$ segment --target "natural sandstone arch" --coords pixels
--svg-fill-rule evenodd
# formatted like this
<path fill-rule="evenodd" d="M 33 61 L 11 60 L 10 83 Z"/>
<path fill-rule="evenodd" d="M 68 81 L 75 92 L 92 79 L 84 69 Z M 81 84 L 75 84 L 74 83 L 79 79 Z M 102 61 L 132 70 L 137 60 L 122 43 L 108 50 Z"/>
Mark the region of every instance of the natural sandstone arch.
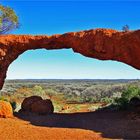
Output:
<path fill-rule="evenodd" d="M 63 49 L 72 48 L 74 52 L 76 52 L 88 57 L 96 58 L 102 60 L 114 60 L 126 63 L 138 69 L 140 69 L 140 30 L 128 32 L 120 32 L 115 30 L 107 29 L 95 29 L 97 30 L 92 30 L 77 32 L 73 32 L 67 33 L 60 35 L 46 36 L 38 35 L 40 36 L 24 35 L 1 35 L 0 38 L 0 89 L 2 88 L 4 81 L 6 77 L 6 73 L 9 66 L 19 55 L 28 50 L 35 49 L 44 48 L 49 50 L 52 49 Z"/>

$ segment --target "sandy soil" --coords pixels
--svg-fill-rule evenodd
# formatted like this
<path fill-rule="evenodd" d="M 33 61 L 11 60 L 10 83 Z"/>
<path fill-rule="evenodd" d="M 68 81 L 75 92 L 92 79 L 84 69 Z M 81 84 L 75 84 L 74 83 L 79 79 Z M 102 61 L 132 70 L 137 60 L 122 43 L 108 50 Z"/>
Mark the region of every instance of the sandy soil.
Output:
<path fill-rule="evenodd" d="M 12 118 L 14 119 L 0 119 L 0 140 L 100 140 L 102 139 L 99 134 L 96 133 L 92 131 L 79 129 L 66 128 L 62 128 L 48 127 L 35 126 L 31 124 L 27 121 L 20 120 L 16 118 Z"/>
<path fill-rule="evenodd" d="M 139 140 L 140 138 L 140 120 L 130 117 L 130 113 L 126 112 L 94 112 L 90 113 L 84 113 L 62 114 L 55 114 L 43 116 L 27 114 L 28 113 L 19 113 L 15 115 L 17 116 L 13 118 L 3 119 L 5 118 L 0 118 L 0 140 L 94 140 L 115 139 L 124 139 Z"/>

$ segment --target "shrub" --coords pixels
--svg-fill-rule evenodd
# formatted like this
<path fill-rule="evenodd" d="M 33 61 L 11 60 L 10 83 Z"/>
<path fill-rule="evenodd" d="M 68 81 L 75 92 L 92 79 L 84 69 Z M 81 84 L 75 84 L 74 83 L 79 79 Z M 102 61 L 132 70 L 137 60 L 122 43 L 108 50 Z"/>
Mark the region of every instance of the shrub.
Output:
<path fill-rule="evenodd" d="M 86 98 L 85 96 L 85 102 L 89 103 L 93 103 L 98 102 L 95 100 L 97 99 L 91 96 L 87 96 Z"/>
<path fill-rule="evenodd" d="M 36 95 L 43 96 L 45 94 L 45 90 L 40 86 L 39 85 L 35 85 L 32 90 L 33 94 Z"/>
<path fill-rule="evenodd" d="M 15 108 L 16 110 L 17 104 L 15 101 L 10 101 L 10 103 L 14 112 Z"/>
<path fill-rule="evenodd" d="M 129 103 L 132 98 L 135 97 L 140 97 L 140 88 L 139 87 L 130 85 L 129 87 L 128 85 L 128 88 L 122 92 L 121 98 L 116 98 L 114 99 L 114 103 L 118 106 L 119 106 L 120 109 L 127 109 L 129 107 Z"/>
<path fill-rule="evenodd" d="M 54 90 L 52 89 L 47 89 L 46 88 L 45 93 L 50 99 L 55 95 L 58 93 Z"/>
<path fill-rule="evenodd" d="M 108 104 L 113 102 L 113 100 L 111 98 L 105 97 L 101 99 L 101 102 L 108 103 Z"/>
<path fill-rule="evenodd" d="M 126 99 L 126 100 L 130 101 L 131 98 L 136 97 L 140 97 L 140 88 L 137 86 L 129 85 L 131 86 L 127 86 L 129 87 L 125 90 L 123 92 L 121 97 Z"/>
<path fill-rule="evenodd" d="M 127 109 L 128 107 L 128 100 L 125 98 L 115 98 L 114 101 L 116 106 L 118 106 L 118 109 Z"/>
<path fill-rule="evenodd" d="M 8 101 L 8 99 L 7 99 L 2 96 L 1 95 L 0 100 L 5 101 L 9 102 Z"/>
<path fill-rule="evenodd" d="M 128 25 L 124 25 L 122 28 L 122 29 L 124 32 L 128 32 L 129 30 L 129 26 Z"/>

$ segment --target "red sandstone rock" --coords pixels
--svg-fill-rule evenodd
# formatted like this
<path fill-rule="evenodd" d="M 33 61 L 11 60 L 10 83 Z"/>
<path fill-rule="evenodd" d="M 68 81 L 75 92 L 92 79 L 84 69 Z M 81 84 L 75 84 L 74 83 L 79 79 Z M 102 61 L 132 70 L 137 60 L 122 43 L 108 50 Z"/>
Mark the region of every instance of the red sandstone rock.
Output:
<path fill-rule="evenodd" d="M 8 102 L 0 100 L 0 118 L 3 117 L 1 118 L 6 118 L 13 117 L 13 112 L 11 104 Z"/>
<path fill-rule="evenodd" d="M 96 30 L 92 30 L 76 32 L 66 33 L 61 35 L 45 36 L 20 35 L 1 35 L 0 38 L 0 89 L 2 88 L 4 81 L 6 77 L 6 73 L 9 66 L 19 55 L 28 50 L 35 49 L 43 48 L 48 49 L 48 50 L 53 49 L 72 48 L 74 52 L 76 52 L 88 57 L 96 58 L 102 60 L 114 60 L 126 63 L 136 68 L 136 69 L 140 69 L 140 30 L 134 31 L 124 32 L 120 32 L 115 30 L 109 29 L 94 29 Z"/>
<path fill-rule="evenodd" d="M 40 100 L 36 102 L 34 102 L 31 106 L 31 112 L 44 115 L 45 114 L 49 114 L 54 112 L 54 108 L 52 103 L 51 100 L 47 99 L 45 100 Z"/>
<path fill-rule="evenodd" d="M 30 96 L 32 97 L 28 97 L 23 100 L 21 107 L 22 111 L 29 111 L 30 113 L 31 109 L 31 105 L 35 102 L 42 100 L 43 99 L 39 96 Z"/>

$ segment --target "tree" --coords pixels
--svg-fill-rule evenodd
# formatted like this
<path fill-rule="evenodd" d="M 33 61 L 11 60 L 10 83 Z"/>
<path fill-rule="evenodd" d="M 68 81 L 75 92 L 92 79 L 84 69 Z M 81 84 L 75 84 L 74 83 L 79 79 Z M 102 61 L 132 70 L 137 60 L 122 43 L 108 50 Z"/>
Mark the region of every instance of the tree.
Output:
<path fill-rule="evenodd" d="M 127 86 L 129 87 L 123 91 L 121 97 L 122 98 L 115 98 L 115 100 L 114 100 L 117 105 L 118 105 L 120 109 L 127 109 L 129 105 L 131 99 L 137 97 L 135 98 L 140 98 L 140 88 L 137 86 L 129 85 L 131 86 Z"/>
<path fill-rule="evenodd" d="M 18 28 L 19 24 L 18 17 L 15 12 L 12 8 L 6 6 L 0 5 L 0 34 L 4 34 L 7 33 L 12 30 Z"/>
<path fill-rule="evenodd" d="M 122 29 L 124 32 L 128 32 L 129 30 L 129 26 L 128 25 L 124 25 L 122 28 Z"/>
<path fill-rule="evenodd" d="M 36 84 L 33 88 L 33 93 L 34 95 L 38 95 L 43 96 L 45 92 L 45 91 L 41 86 L 37 85 Z"/>
<path fill-rule="evenodd" d="M 57 92 L 52 89 L 47 89 L 46 91 L 46 95 L 50 98 L 48 99 L 52 99 L 53 96 L 57 94 Z"/>

